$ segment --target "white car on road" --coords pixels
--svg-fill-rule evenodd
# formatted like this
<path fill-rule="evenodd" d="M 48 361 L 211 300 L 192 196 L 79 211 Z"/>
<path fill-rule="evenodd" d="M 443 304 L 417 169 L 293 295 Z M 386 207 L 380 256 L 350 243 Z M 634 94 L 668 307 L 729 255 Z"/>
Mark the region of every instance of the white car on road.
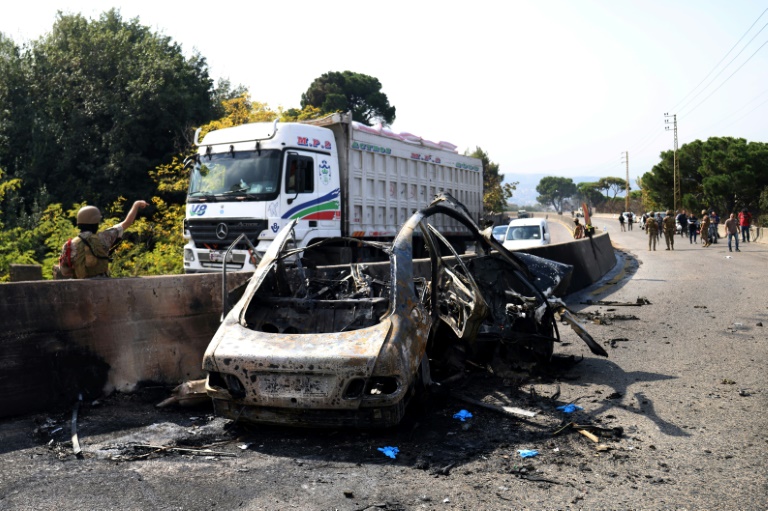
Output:
<path fill-rule="evenodd" d="M 527 218 L 523 219 L 515 219 L 511 220 L 507 230 L 503 246 L 509 250 L 520 250 L 549 244 L 551 239 L 550 231 L 547 220 L 543 218 Z"/>

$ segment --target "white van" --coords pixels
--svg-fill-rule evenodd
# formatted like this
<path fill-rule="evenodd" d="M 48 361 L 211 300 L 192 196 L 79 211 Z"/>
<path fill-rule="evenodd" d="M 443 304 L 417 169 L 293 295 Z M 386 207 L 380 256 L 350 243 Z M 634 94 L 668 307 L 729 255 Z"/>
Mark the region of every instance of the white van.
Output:
<path fill-rule="evenodd" d="M 523 219 L 515 219 L 511 220 L 507 230 L 503 246 L 509 250 L 518 250 L 546 245 L 550 243 L 551 238 L 547 220 L 543 218 L 527 218 Z"/>

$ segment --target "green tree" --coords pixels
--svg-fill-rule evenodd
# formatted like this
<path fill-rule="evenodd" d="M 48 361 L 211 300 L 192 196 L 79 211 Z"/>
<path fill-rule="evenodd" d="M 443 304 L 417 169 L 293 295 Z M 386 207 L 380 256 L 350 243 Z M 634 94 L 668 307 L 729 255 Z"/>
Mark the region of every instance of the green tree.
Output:
<path fill-rule="evenodd" d="M 582 182 L 577 185 L 577 192 L 576 194 L 579 198 L 580 202 L 586 203 L 591 210 L 601 206 L 606 199 L 600 191 L 599 182 Z"/>
<path fill-rule="evenodd" d="M 536 190 L 539 194 L 537 201 L 543 204 L 551 204 L 558 213 L 562 213 L 562 209 L 563 201 L 577 193 L 577 187 L 571 178 L 551 176 L 547 176 L 542 178 L 536 188 Z"/>
<path fill-rule="evenodd" d="M 618 177 L 603 177 L 598 180 L 597 185 L 598 189 L 605 191 L 604 195 L 609 199 L 609 203 L 613 205 L 616 201 L 616 198 L 619 193 L 626 190 L 627 182 L 626 180 Z"/>
<path fill-rule="evenodd" d="M 722 213 L 735 211 L 745 207 L 757 209 L 760 191 L 768 184 L 768 144 L 729 137 L 712 137 L 705 141 L 696 140 L 678 149 L 679 174 L 682 199 L 682 206 L 690 210 L 712 208 Z M 647 205 L 655 207 L 670 207 L 674 203 L 673 196 L 674 177 L 672 172 L 674 155 L 672 151 L 665 151 L 660 154 L 661 161 L 648 172 L 642 176 L 643 190 L 647 197 Z"/>
<path fill-rule="evenodd" d="M 396 111 L 395 106 L 390 106 L 387 96 L 381 90 L 382 86 L 377 78 L 350 71 L 342 72 L 328 72 L 315 79 L 301 98 L 301 107 L 313 106 L 326 113 L 351 111 L 354 120 L 368 124 L 377 119 L 386 125 L 391 125 L 395 121 Z"/>
<path fill-rule="evenodd" d="M 3 163 L 10 174 L 23 180 L 22 197 L 29 203 L 36 190 L 48 182 L 52 201 L 69 204 L 83 200 L 97 204 L 111 203 L 120 195 L 142 196 L 151 192 L 152 184 L 147 175 L 149 169 L 168 159 L 186 145 L 185 134 L 190 127 L 210 120 L 215 115 L 214 91 L 205 59 L 198 54 L 185 58 L 179 45 L 139 24 L 138 20 L 124 21 L 117 10 L 110 10 L 92 22 L 79 15 L 59 15 L 51 33 L 32 43 L 22 59 L 28 85 L 26 99 L 32 106 L 30 113 L 32 128 L 24 133 L 12 132 L 7 143 L 15 151 L 15 158 Z"/>
<path fill-rule="evenodd" d="M 503 183 L 504 176 L 500 171 L 499 164 L 492 162 L 486 152 L 478 146 L 475 151 L 467 155 L 482 160 L 483 176 L 483 209 L 485 214 L 499 213 L 504 212 L 507 208 L 507 202 L 513 195 L 519 182 Z"/>

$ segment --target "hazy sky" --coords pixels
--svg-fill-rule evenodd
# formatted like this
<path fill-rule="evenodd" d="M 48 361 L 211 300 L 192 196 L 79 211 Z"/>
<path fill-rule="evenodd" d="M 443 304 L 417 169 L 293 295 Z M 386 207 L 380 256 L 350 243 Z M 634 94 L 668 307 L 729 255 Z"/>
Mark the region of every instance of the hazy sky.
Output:
<path fill-rule="evenodd" d="M 94 18 L 112 7 L 177 41 L 188 55 L 195 48 L 207 59 L 213 78 L 226 77 L 249 88 L 253 100 L 287 108 L 299 107 L 301 93 L 323 72 L 349 70 L 377 77 L 398 115 L 392 129 L 411 132 L 431 140 L 453 142 L 461 151 L 481 146 L 511 181 L 519 173 L 544 173 L 563 176 L 625 176 L 624 151 L 628 151 L 630 177 L 640 176 L 659 161 L 659 152 L 673 148 L 673 133 L 665 130 L 664 113 L 677 114 L 679 145 L 712 136 L 730 136 L 768 142 L 768 47 L 768 3 L 754 0 L 612 0 L 406 1 L 371 2 L 349 1 L 308 2 L 303 0 L 255 2 L 37 0 L 14 4 L 13 12 L 0 17 L 0 31 L 20 44 L 50 32 L 58 10 Z"/>

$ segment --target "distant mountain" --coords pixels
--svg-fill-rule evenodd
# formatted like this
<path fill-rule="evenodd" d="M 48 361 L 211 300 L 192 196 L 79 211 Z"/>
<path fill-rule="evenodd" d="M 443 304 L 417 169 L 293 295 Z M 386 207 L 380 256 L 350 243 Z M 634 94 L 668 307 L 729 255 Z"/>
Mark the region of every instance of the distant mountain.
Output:
<path fill-rule="evenodd" d="M 552 174 L 514 174 L 508 173 L 504 175 L 504 183 L 519 181 L 517 188 L 509 202 L 522 206 L 536 205 L 538 194 L 536 187 L 542 178 Z M 577 176 L 570 178 L 577 184 L 584 182 L 594 182 L 605 176 Z M 630 185 L 632 190 L 637 190 L 638 187 L 635 179 L 631 179 Z M 623 197 L 624 193 L 618 196 Z"/>

